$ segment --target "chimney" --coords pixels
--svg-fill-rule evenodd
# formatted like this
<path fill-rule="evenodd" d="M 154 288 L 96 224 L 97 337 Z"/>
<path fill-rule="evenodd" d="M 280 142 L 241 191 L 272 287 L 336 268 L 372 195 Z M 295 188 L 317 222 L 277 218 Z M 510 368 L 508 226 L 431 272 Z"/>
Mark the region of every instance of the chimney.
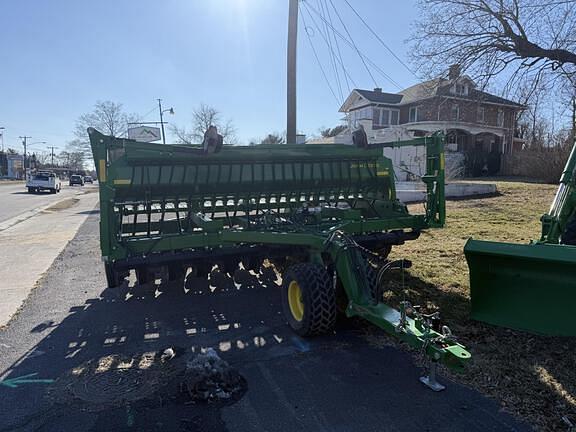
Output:
<path fill-rule="evenodd" d="M 374 92 L 377 93 L 382 93 L 382 88 L 376 87 L 375 89 L 374 87 Z"/>
<path fill-rule="evenodd" d="M 449 69 L 448 78 L 451 80 L 456 80 L 460 75 L 460 65 L 458 64 L 454 64 L 449 67 Z"/>

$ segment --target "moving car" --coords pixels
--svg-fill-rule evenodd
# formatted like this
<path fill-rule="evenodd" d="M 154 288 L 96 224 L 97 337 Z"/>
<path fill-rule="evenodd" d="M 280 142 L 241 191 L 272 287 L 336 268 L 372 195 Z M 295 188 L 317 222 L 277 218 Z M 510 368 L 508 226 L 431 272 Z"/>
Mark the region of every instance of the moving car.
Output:
<path fill-rule="evenodd" d="M 90 176 L 84 176 L 84 182 L 87 183 L 91 183 L 92 185 L 93 181 L 93 178 Z"/>
<path fill-rule="evenodd" d="M 84 186 L 84 178 L 80 175 L 71 175 L 69 179 L 69 184 L 70 186 L 77 185 Z"/>
<path fill-rule="evenodd" d="M 40 192 L 46 190 L 54 194 L 61 191 L 61 182 L 59 178 L 55 173 L 47 171 L 40 171 L 29 175 L 31 176 L 27 179 L 26 186 L 28 190 L 28 193 Z"/>

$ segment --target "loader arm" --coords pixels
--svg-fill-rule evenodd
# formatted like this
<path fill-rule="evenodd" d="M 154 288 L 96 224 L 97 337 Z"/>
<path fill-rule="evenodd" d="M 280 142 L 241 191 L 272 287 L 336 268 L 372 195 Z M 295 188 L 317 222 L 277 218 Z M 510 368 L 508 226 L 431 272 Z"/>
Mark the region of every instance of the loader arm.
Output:
<path fill-rule="evenodd" d="M 542 233 L 541 242 L 550 244 L 567 243 L 561 239 L 569 223 L 574 219 L 576 211 L 576 142 L 575 142 L 560 179 L 560 184 L 552 204 L 548 213 L 542 216 L 541 220 L 542 224 Z"/>
<path fill-rule="evenodd" d="M 542 233 L 540 240 L 525 245 L 500 242 L 494 242 L 469 239 L 464 249 L 470 272 L 471 315 L 474 319 L 496 325 L 542 334 L 556 336 L 576 336 L 576 316 L 573 311 L 576 300 L 576 279 L 574 275 L 576 262 L 576 142 L 562 173 L 559 187 L 549 211 L 541 217 Z"/>

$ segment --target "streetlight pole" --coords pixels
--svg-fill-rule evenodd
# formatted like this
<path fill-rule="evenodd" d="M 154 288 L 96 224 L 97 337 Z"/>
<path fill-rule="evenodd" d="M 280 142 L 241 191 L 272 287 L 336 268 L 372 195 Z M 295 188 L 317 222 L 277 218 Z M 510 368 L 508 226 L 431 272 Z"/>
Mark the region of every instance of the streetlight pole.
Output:
<path fill-rule="evenodd" d="M 158 99 L 159 111 L 160 115 L 160 119 L 162 135 L 163 144 L 166 144 L 165 139 L 165 133 L 164 128 L 163 115 L 161 103 L 161 99 L 159 97 Z"/>
<path fill-rule="evenodd" d="M 4 133 L 5 127 L 0 127 L 0 136 L 2 139 L 2 144 L 1 148 L 3 154 L 4 152 Z"/>
<path fill-rule="evenodd" d="M 162 99 L 158 98 L 158 103 L 160 116 L 160 120 L 162 136 L 162 140 L 164 145 L 166 144 L 165 137 L 164 123 L 163 118 L 163 114 L 164 112 L 168 112 L 173 115 L 174 114 L 174 110 L 172 107 L 163 111 L 161 103 Z"/>

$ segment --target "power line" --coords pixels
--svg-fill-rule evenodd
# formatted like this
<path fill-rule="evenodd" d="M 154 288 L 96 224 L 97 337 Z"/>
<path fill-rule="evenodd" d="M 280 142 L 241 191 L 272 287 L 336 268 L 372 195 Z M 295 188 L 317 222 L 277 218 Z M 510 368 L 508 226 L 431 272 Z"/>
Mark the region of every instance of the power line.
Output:
<path fill-rule="evenodd" d="M 313 23 L 316 29 L 322 37 L 325 43 L 328 45 L 326 38 L 326 37 L 322 32 L 313 16 L 311 15 L 309 11 L 307 11 L 309 15 L 309 16 Z M 345 73 L 345 76 L 352 82 L 356 85 L 352 77 L 346 69 L 341 57 L 338 60 Z"/>
<path fill-rule="evenodd" d="M 342 104 L 344 99 L 338 69 L 335 58 L 335 55 L 332 44 L 332 38 L 330 35 L 328 26 L 326 22 L 324 24 L 328 45 L 331 63 L 336 78 L 336 82 Z M 323 16 L 325 15 L 324 4 L 322 0 L 316 0 L 319 5 Z"/>
<path fill-rule="evenodd" d="M 336 45 L 339 59 L 343 72 L 344 77 L 346 82 L 348 93 L 350 93 L 351 89 L 350 84 L 348 80 L 347 74 L 342 60 L 342 56 L 338 39 L 334 33 L 333 31 L 332 34 L 335 44 Z M 331 15 L 327 5 L 326 3 L 326 8 L 328 11 L 329 19 L 330 17 L 330 22 L 332 23 Z M 332 0 L 329 1 L 334 9 L 334 5 L 332 1 Z"/>
<path fill-rule="evenodd" d="M 331 2 L 334 10 L 348 37 L 350 41 L 345 40 L 349 45 L 351 44 L 353 48 L 356 52 L 363 64 L 374 84 L 376 88 L 378 85 L 373 75 L 367 65 L 362 54 L 355 43 L 351 35 L 337 10 L 332 2 Z M 340 35 L 338 36 L 344 39 L 342 35 L 333 28 L 334 33 Z"/>
<path fill-rule="evenodd" d="M 299 14 L 302 18 L 306 35 L 315 57 L 318 65 L 321 71 L 327 85 L 330 91 L 338 103 L 340 103 L 330 83 L 322 65 L 315 48 L 310 36 L 308 30 L 307 24 L 303 13 Z"/>
<path fill-rule="evenodd" d="M 320 35 L 324 41 L 326 45 L 330 48 L 326 37 L 320 28 L 320 27 L 312 15 L 309 10 L 306 10 L 316 30 Z M 356 85 L 353 79 L 348 72 L 345 67 L 344 63 L 343 63 L 341 58 L 338 58 L 339 62 L 344 71 L 345 75 L 346 76 Z M 333 51 L 331 52 L 335 55 Z"/>
<path fill-rule="evenodd" d="M 401 90 L 403 88 L 396 81 L 387 74 L 373 61 L 366 55 L 360 51 L 355 43 L 352 38 L 346 27 L 344 27 L 351 41 L 345 37 L 337 30 L 332 26 L 331 27 L 335 34 L 339 37 L 351 47 L 355 49 L 358 55 L 361 59 L 366 69 L 371 77 L 373 81 L 376 86 L 378 85 L 366 63 L 367 60 L 382 76 L 399 89 Z M 308 4 L 303 2 L 306 6 L 306 7 L 310 9 L 324 21 L 324 19 L 314 7 Z M 339 18 L 341 23 L 345 26 L 340 16 Z"/>
<path fill-rule="evenodd" d="M 393 57 L 405 68 L 416 78 L 419 79 L 419 78 L 413 70 L 405 64 L 405 62 L 401 59 L 395 53 L 380 37 L 371 27 L 349 2 L 348 0 L 344 0 L 346 4 L 350 7 L 354 13 L 362 22 L 367 28 L 376 38 Z"/>

